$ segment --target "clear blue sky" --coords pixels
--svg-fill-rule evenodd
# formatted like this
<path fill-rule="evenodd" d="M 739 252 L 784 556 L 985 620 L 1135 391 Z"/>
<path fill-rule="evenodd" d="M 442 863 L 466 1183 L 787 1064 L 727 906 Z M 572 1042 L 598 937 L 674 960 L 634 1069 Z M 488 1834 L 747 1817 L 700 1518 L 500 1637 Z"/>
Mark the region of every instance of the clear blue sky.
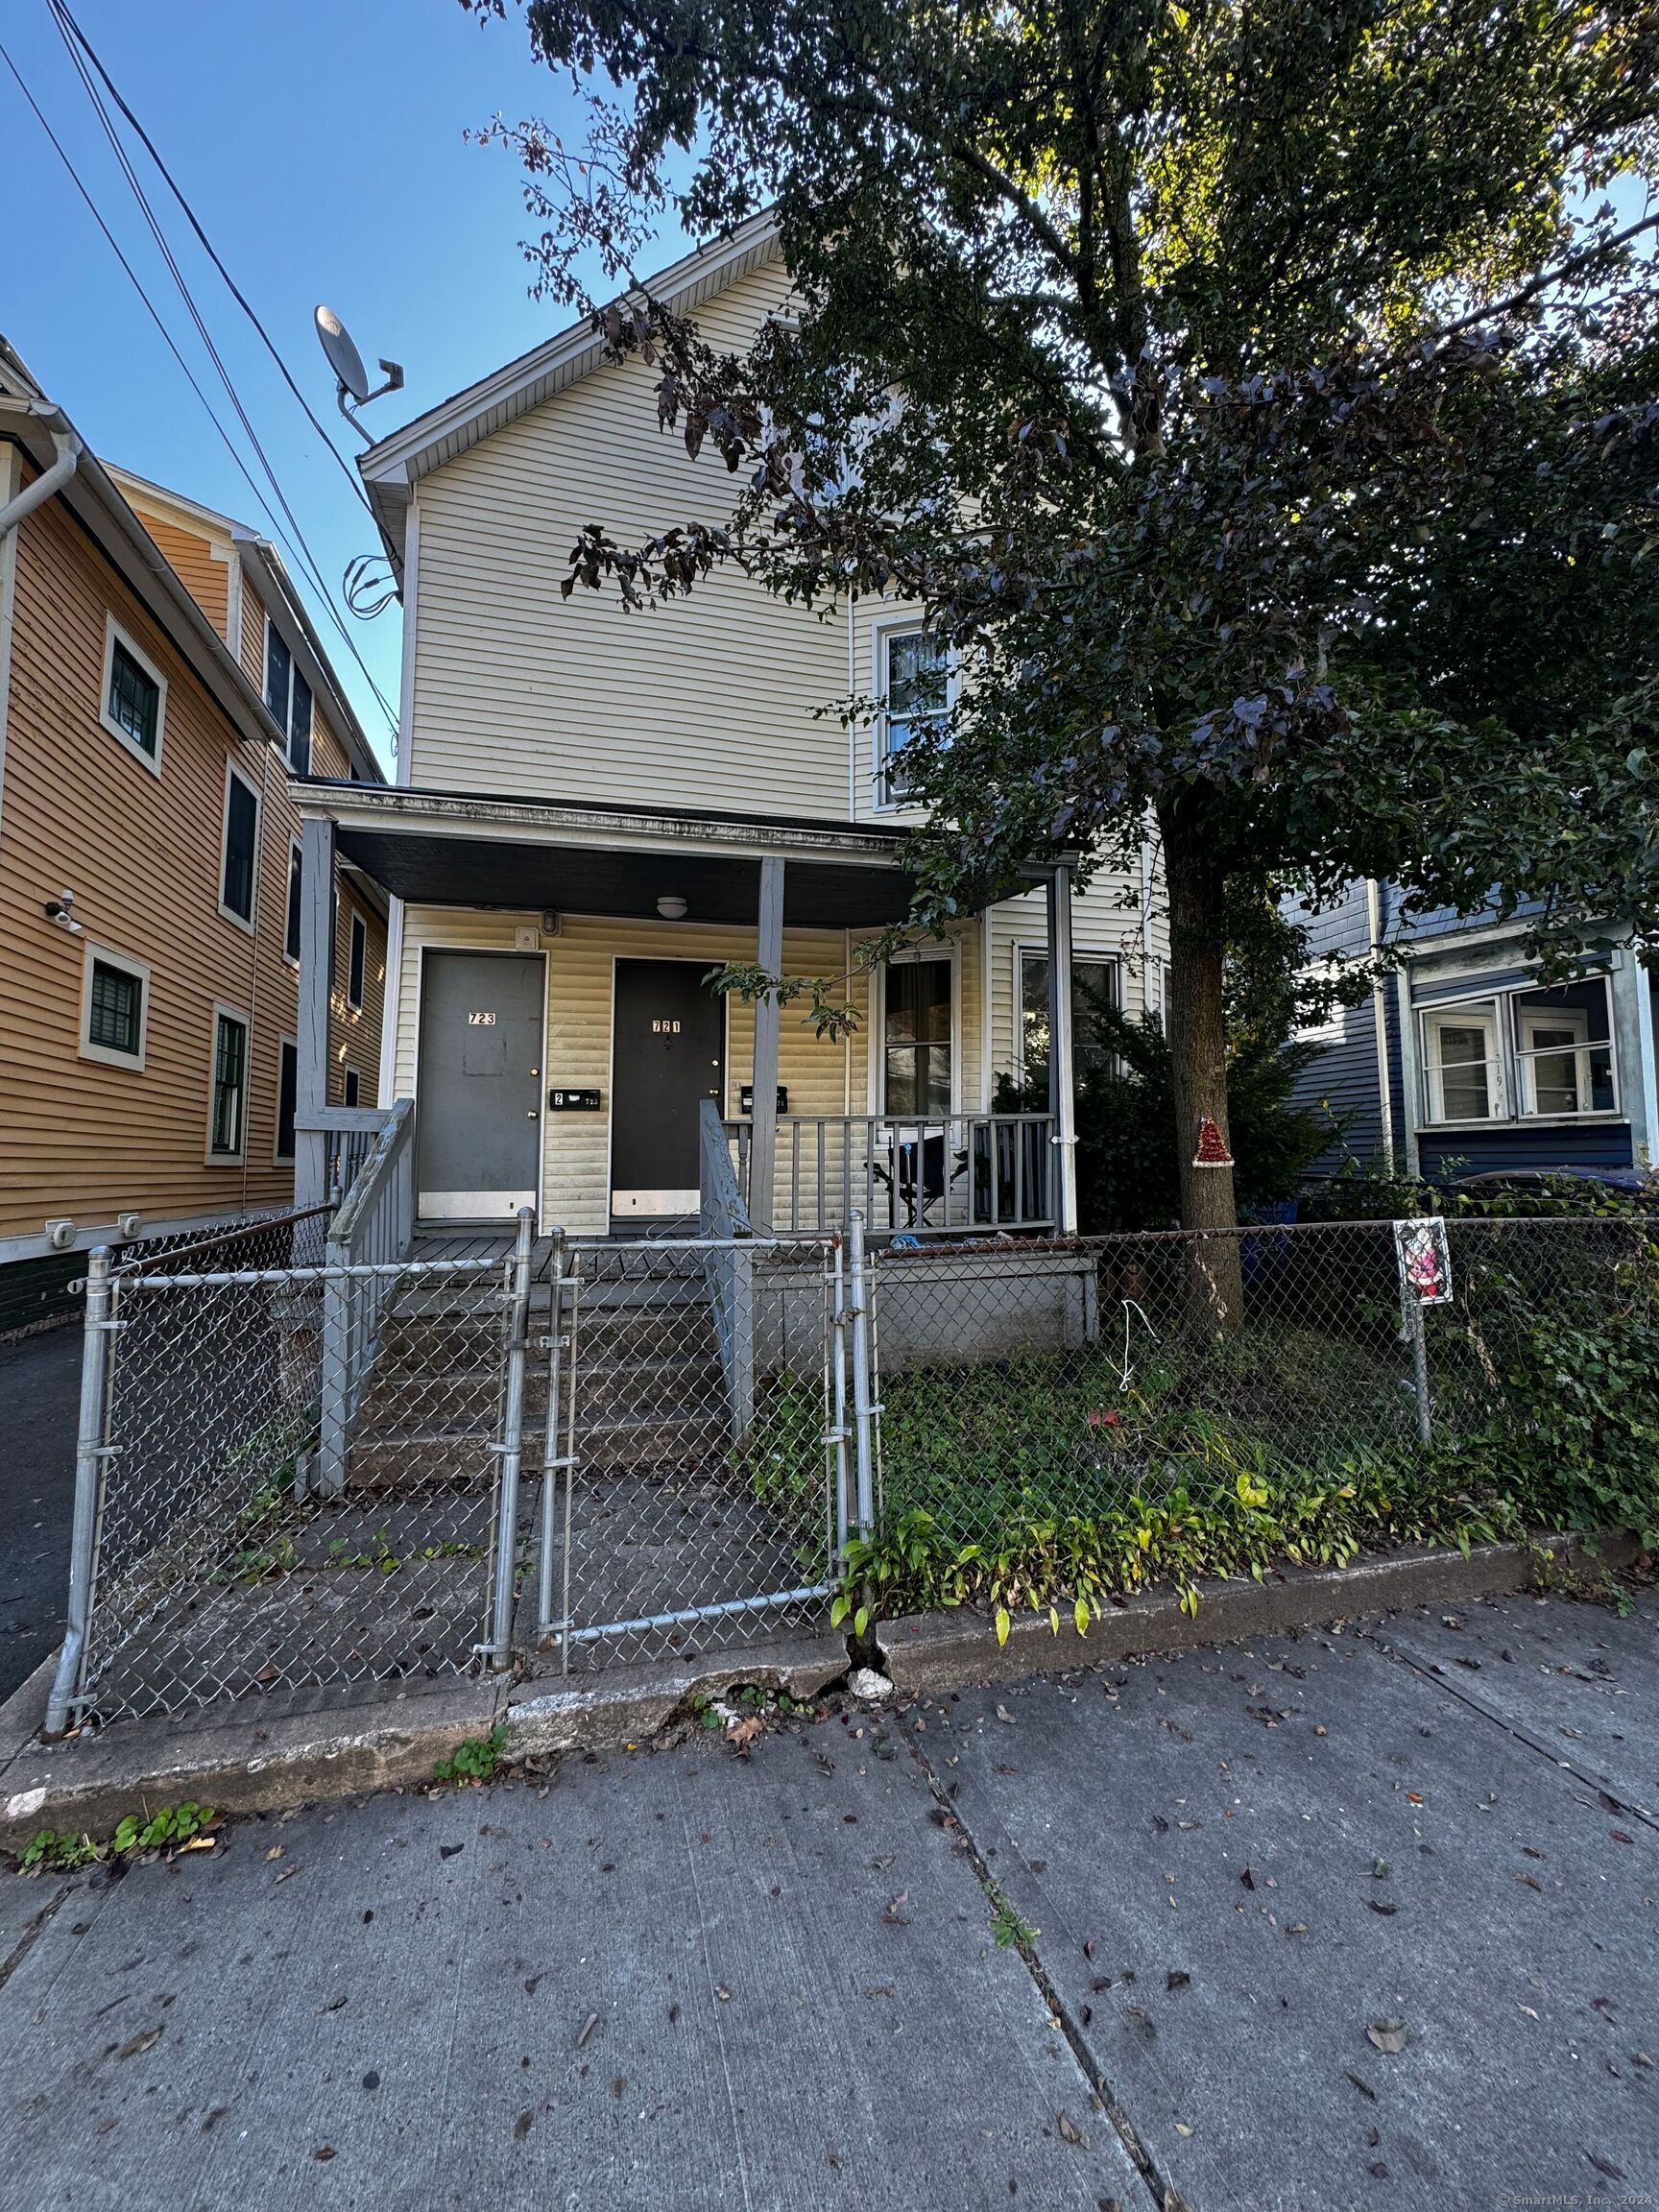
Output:
<path fill-rule="evenodd" d="M 467 145 L 462 133 L 495 115 L 570 115 L 567 88 L 532 61 L 521 17 L 482 26 L 453 0 L 70 0 L 71 10 L 324 421 L 335 424 L 332 379 L 312 334 L 312 307 L 324 300 L 347 322 L 371 368 L 377 354 L 403 362 L 407 388 L 368 409 L 366 420 L 380 435 L 559 328 L 565 312 L 530 300 L 517 163 L 508 152 Z M 6 68 L 0 64 L 0 202 L 11 213 L 0 261 L 0 328 L 102 456 L 272 532 Z M 135 164 L 325 576 L 335 589 L 349 558 L 376 546 L 372 526 L 138 148 Z M 233 436 L 241 434 L 41 0 L 8 0 L 0 12 L 3 41 Z M 397 605 L 370 624 L 345 617 L 381 690 L 397 705 L 399 639 Z M 385 719 L 309 589 L 313 614 L 367 731 L 389 762 Z"/>

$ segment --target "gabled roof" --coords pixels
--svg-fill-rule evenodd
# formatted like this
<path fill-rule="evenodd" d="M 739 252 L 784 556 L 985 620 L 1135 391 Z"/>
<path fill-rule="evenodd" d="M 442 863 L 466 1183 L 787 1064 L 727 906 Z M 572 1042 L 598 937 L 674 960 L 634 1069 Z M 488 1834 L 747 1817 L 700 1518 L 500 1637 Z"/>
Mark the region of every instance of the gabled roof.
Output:
<path fill-rule="evenodd" d="M 585 319 L 418 417 L 357 457 L 390 557 L 400 577 L 410 487 L 418 480 L 541 404 L 601 365 L 604 344 Z M 723 240 L 697 249 L 645 282 L 652 296 L 685 313 L 691 311 L 780 254 L 776 220 L 769 211 L 754 217 Z"/>
<path fill-rule="evenodd" d="M 251 575 L 260 600 L 284 637 L 301 669 L 350 759 L 354 775 L 365 781 L 385 781 L 384 774 L 318 633 L 276 546 L 253 528 L 112 463 L 108 471 L 120 490 L 150 498 L 183 529 L 196 529 L 228 543 L 244 569 Z"/>

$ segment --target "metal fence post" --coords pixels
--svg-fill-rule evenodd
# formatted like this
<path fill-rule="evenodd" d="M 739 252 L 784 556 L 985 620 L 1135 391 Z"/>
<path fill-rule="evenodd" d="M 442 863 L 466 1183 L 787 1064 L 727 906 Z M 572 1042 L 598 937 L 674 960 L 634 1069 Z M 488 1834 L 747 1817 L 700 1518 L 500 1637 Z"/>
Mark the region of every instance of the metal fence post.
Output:
<path fill-rule="evenodd" d="M 355 1390 L 352 1280 L 343 1272 L 350 1259 L 349 1249 L 330 1239 L 325 1246 L 325 1276 L 321 1286 L 321 1328 L 319 1347 L 319 1431 L 315 1489 L 322 1496 L 339 1496 L 345 1488 L 349 1413 Z"/>
<path fill-rule="evenodd" d="M 87 1277 L 66 1628 L 47 1706 L 43 1734 L 60 1737 L 69 1725 L 73 1704 L 82 1690 L 91 1607 L 95 1545 L 108 1427 L 112 1253 L 106 1245 L 90 1252 Z"/>
<path fill-rule="evenodd" d="M 566 1238 L 563 1227 L 552 1231 L 549 1324 L 547 1341 L 547 1397 L 541 1467 L 542 1481 L 538 1555 L 538 1582 L 537 1623 L 539 1639 L 545 1635 L 553 1618 L 553 1546 L 561 1474 L 566 1482 L 571 1479 L 569 1451 L 562 1449 L 561 1421 L 565 1384 L 565 1313 Z M 569 1387 L 574 1390 L 573 1372 Z"/>
<path fill-rule="evenodd" d="M 852 1329 L 851 1336 L 855 1473 L 855 1527 L 862 1537 L 873 1532 L 875 1518 L 873 1427 L 874 1407 L 871 1384 L 869 1309 L 870 1279 L 867 1266 L 864 1216 L 856 1208 L 850 1214 L 848 1244 Z"/>
<path fill-rule="evenodd" d="M 838 1233 L 831 1239 L 830 1252 L 831 1357 L 833 1361 L 831 1413 L 835 1477 L 834 1529 L 831 1573 L 843 1554 L 849 1533 L 852 1511 L 852 1462 L 849 1451 L 851 1432 L 848 1420 L 849 1345 L 845 1238 Z"/>
<path fill-rule="evenodd" d="M 1407 1310 L 1407 1327 L 1411 1345 L 1418 1431 L 1420 1442 L 1426 1446 L 1431 1441 L 1432 1421 L 1430 1378 L 1423 1302 L 1407 1289 L 1403 1289 L 1403 1300 Z"/>
<path fill-rule="evenodd" d="M 493 1670 L 505 1670 L 511 1663 L 518 1492 L 521 1459 L 530 1282 L 535 1222 L 534 1209 L 521 1208 L 517 1216 L 517 1227 L 507 1289 L 507 1377 L 500 1453 L 490 1660 Z"/>

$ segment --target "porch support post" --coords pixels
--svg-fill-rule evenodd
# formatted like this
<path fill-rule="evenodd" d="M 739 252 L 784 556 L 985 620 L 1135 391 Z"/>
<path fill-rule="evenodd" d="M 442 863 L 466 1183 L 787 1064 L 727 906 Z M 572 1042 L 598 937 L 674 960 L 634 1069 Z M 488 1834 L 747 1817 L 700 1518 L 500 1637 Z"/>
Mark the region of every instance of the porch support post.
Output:
<path fill-rule="evenodd" d="M 335 828 L 331 819 L 306 816 L 301 824 L 301 902 L 299 989 L 295 1189 L 295 1205 L 301 1209 L 324 1205 L 328 1199 L 327 1134 L 307 1124 L 326 1108 Z"/>
<path fill-rule="evenodd" d="M 757 1231 L 769 1232 L 773 1223 L 777 1134 L 777 1090 L 779 1070 L 781 1009 L 776 994 L 767 994 L 756 1002 L 752 1101 L 752 1138 L 748 1200 L 751 1224 Z M 757 964 L 770 977 L 781 975 L 784 864 L 781 856 L 765 856 L 760 863 Z"/>
<path fill-rule="evenodd" d="M 1054 1161 L 1052 1187 L 1056 1231 L 1063 1236 L 1073 1232 L 1076 1225 L 1075 1118 L 1072 1017 L 1071 872 L 1069 862 L 1054 867 L 1047 883 L 1048 987 L 1049 1040 L 1047 1075 Z"/>

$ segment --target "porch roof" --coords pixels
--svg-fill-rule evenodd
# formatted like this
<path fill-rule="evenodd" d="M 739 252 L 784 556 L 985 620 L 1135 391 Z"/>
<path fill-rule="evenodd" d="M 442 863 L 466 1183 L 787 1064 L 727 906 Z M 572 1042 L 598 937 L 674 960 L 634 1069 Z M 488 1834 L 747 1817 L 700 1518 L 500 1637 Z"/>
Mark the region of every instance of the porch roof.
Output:
<path fill-rule="evenodd" d="M 901 921 L 909 913 L 914 879 L 900 858 L 905 835 L 902 829 L 705 810 L 607 806 L 297 778 L 288 788 L 304 812 L 332 819 L 340 854 L 405 902 L 654 918 L 661 896 L 684 897 L 689 921 L 754 926 L 763 858 L 784 859 L 784 926 L 865 928 Z"/>

